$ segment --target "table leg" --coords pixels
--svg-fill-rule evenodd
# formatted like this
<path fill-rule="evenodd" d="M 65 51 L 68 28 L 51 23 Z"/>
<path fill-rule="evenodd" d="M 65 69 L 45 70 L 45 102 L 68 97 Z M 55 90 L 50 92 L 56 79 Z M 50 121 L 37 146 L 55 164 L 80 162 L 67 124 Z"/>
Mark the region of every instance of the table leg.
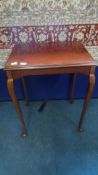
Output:
<path fill-rule="evenodd" d="M 95 75 L 94 74 L 90 74 L 89 77 L 89 85 L 88 92 L 86 98 L 84 102 L 82 111 L 79 123 L 79 131 L 82 132 L 83 130 L 82 126 L 84 118 L 85 113 L 87 108 L 87 106 L 89 102 L 94 88 L 95 82 Z"/>
<path fill-rule="evenodd" d="M 23 90 L 23 91 L 25 98 L 26 104 L 28 107 L 30 103 L 29 102 L 28 94 L 27 93 L 25 81 L 23 76 L 21 79 Z"/>
<path fill-rule="evenodd" d="M 15 107 L 20 119 L 22 126 L 22 136 L 26 136 L 27 135 L 27 131 L 25 123 L 22 112 L 21 111 L 19 103 L 17 99 L 16 94 L 14 89 L 13 78 L 8 78 L 7 83 L 8 90 L 13 102 Z"/>
<path fill-rule="evenodd" d="M 70 103 L 73 103 L 74 101 L 74 97 L 75 87 L 77 74 L 75 74 L 77 73 L 73 74 L 72 81 L 71 89 L 70 98 Z"/>

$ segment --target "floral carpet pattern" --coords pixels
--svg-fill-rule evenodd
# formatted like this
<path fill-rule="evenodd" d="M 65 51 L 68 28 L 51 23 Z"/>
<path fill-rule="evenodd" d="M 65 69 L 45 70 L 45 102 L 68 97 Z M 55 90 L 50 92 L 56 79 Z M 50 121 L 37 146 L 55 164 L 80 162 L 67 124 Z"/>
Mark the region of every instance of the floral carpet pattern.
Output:
<path fill-rule="evenodd" d="M 56 24 L 54 25 L 61 24 L 72 24 L 77 23 L 81 24 L 86 23 L 97 23 L 98 13 L 98 0 L 16 0 L 1 0 L 0 3 L 0 18 L 1 24 L 2 26 L 23 25 L 43 25 L 52 24 L 50 25 Z"/>
<path fill-rule="evenodd" d="M 29 43 L 31 42 L 36 43 L 40 43 L 59 42 L 64 42 L 77 41 L 81 41 L 83 44 L 91 46 L 93 45 L 96 46 L 98 45 L 98 25 L 94 25 L 96 24 L 92 25 L 60 25 L 54 26 L 56 25 L 46 26 L 36 26 L 30 27 L 32 26 L 14 27 L 6 27 L 0 28 L 0 48 L 11 48 L 15 45 L 13 44 L 22 43 Z"/>

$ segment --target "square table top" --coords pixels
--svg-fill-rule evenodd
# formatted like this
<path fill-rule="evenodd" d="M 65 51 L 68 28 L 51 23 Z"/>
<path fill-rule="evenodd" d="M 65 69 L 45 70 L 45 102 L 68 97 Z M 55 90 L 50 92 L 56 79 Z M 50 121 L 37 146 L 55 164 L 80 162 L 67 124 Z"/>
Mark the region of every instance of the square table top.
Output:
<path fill-rule="evenodd" d="M 48 68 L 63 67 L 82 66 L 86 66 L 95 65 L 95 63 L 92 57 L 88 52 L 85 47 L 81 43 L 77 42 L 72 42 L 74 43 L 60 44 L 55 44 L 57 43 L 42 45 L 44 44 L 35 45 L 31 44 L 25 45 L 26 44 L 15 45 L 5 65 L 5 70 L 11 70 L 30 69 Z"/>

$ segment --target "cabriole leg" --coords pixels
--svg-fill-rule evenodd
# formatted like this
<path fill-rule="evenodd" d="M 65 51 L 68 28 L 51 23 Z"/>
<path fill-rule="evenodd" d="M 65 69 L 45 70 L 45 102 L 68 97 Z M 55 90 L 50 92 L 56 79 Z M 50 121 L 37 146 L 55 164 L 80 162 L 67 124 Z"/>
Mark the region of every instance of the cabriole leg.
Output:
<path fill-rule="evenodd" d="M 83 124 L 84 116 L 86 112 L 87 106 L 91 98 L 92 93 L 94 88 L 95 82 L 95 75 L 94 74 L 90 74 L 89 77 L 89 85 L 88 92 L 86 98 L 84 102 L 82 111 L 79 123 L 79 131 L 82 132 L 83 130 L 82 126 Z"/>
<path fill-rule="evenodd" d="M 19 116 L 19 118 L 21 122 L 22 126 L 22 134 L 21 132 L 22 136 L 26 137 L 25 136 L 27 135 L 27 131 L 25 123 L 22 112 L 21 111 L 19 103 L 17 99 L 16 94 L 14 89 L 13 78 L 8 79 L 10 78 L 8 78 L 7 83 L 8 90 L 11 97 L 14 105 Z"/>

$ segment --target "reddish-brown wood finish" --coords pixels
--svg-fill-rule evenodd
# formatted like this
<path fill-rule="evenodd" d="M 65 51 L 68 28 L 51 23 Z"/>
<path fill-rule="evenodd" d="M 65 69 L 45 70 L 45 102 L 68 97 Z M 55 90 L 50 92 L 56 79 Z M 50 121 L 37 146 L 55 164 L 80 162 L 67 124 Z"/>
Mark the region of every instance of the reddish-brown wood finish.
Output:
<path fill-rule="evenodd" d="M 71 94 L 70 95 L 70 103 L 73 103 L 74 102 L 73 98 L 74 100 L 74 94 L 76 81 L 77 74 L 75 73 L 74 72 L 72 79 Z"/>
<path fill-rule="evenodd" d="M 70 43 L 59 45 L 55 43 L 51 45 L 48 45 L 50 44 L 37 46 L 33 45 L 16 45 L 13 50 L 5 66 L 5 69 L 7 73 L 8 79 L 7 84 L 9 93 L 15 106 L 19 116 L 22 124 L 23 132 L 22 132 L 25 137 L 26 133 L 26 127 L 21 110 L 20 109 L 19 103 L 16 97 L 15 91 L 14 88 L 14 82 L 12 82 L 16 79 L 22 78 L 22 82 L 25 95 L 28 103 L 28 99 L 25 84 L 23 77 L 25 76 L 32 75 L 55 74 L 69 73 L 73 73 L 74 76 L 72 86 L 71 95 L 71 99 L 73 99 L 73 97 L 75 86 L 76 74 L 79 73 L 83 73 L 89 76 L 89 86 L 86 99 L 85 100 L 83 107 L 79 124 L 79 129 L 81 132 L 84 116 L 86 111 L 87 105 L 90 100 L 94 86 L 95 82 L 95 73 L 94 75 L 95 69 L 95 63 L 93 59 L 81 43 Z"/>
<path fill-rule="evenodd" d="M 71 65 L 74 66 L 80 66 L 90 65 L 94 64 L 94 63 L 91 56 L 86 50 L 80 43 L 76 43 L 72 44 L 73 43 L 67 43 L 66 45 L 62 45 L 56 46 L 57 45 L 41 46 L 36 46 L 36 47 L 32 45 L 17 45 L 13 50 L 7 62 L 6 66 L 6 70 L 11 69 L 17 70 L 24 69 L 40 69 L 44 68 L 45 69 L 54 68 L 71 67 Z M 11 64 L 17 62 L 17 64 L 12 66 Z M 20 65 L 23 63 L 25 63 L 25 65 Z"/>
<path fill-rule="evenodd" d="M 30 103 L 29 102 L 28 94 L 26 88 L 26 86 L 25 81 L 23 76 L 21 79 L 21 80 L 23 91 L 26 103 L 26 106 L 29 106 Z"/>

